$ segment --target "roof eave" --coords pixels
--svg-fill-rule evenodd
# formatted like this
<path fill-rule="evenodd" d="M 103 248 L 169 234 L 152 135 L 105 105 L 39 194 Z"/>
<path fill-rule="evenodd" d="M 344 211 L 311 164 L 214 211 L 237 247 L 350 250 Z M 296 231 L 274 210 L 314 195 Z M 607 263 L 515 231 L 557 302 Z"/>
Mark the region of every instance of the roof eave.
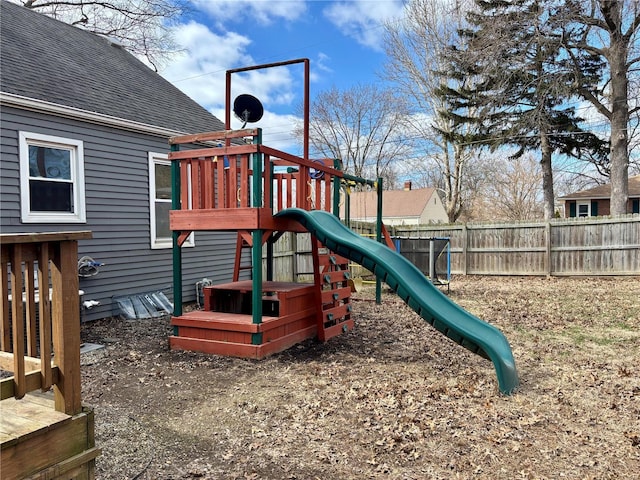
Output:
<path fill-rule="evenodd" d="M 179 131 L 133 121 L 95 112 L 85 110 L 32 98 L 22 96 L 5 92 L 0 92 L 0 105 L 12 106 L 12 107 L 84 121 L 96 124 L 118 128 L 131 132 L 143 133 L 163 137 L 169 137 L 187 134 L 188 132 Z"/>
<path fill-rule="evenodd" d="M 560 197 L 559 200 L 567 201 L 580 200 L 609 200 L 611 196 L 582 196 L 578 197 L 574 196 L 572 197 L 566 196 L 568 197 Z"/>

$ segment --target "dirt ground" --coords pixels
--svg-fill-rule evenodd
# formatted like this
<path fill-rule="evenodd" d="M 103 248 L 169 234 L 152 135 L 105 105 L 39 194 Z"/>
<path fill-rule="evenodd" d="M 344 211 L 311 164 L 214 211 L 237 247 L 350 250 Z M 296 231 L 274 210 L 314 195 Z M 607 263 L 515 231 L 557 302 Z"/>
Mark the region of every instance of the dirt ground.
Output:
<path fill-rule="evenodd" d="M 522 383 L 515 396 L 500 396 L 492 364 L 458 346 L 429 326 L 392 294 L 384 293 L 382 306 L 371 302 L 372 289 L 355 294 L 354 306 L 355 330 L 321 345 L 311 340 L 260 362 L 168 350 L 169 319 L 138 321 L 108 319 L 83 325 L 83 341 L 103 344 L 107 348 L 82 355 L 83 403 L 95 407 L 96 443 L 104 451 L 97 461 L 97 479 L 623 479 L 640 478 L 640 278 L 539 278 L 455 277 L 452 282 L 450 297 L 463 307 L 500 328 L 511 342 Z"/>

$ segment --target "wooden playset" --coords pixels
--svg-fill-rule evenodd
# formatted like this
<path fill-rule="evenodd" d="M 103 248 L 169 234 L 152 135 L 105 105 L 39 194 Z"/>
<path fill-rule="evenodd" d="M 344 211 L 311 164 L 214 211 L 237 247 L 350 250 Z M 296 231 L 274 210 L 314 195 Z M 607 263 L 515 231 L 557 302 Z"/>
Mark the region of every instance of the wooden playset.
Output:
<path fill-rule="evenodd" d="M 179 207 L 170 212 L 170 224 L 179 245 L 195 230 L 237 231 L 235 267 L 232 282 L 204 287 L 204 310 L 183 313 L 177 300 L 173 319 L 174 334 L 170 339 L 170 347 L 225 355 L 258 358 L 280 351 L 308 338 L 317 337 L 323 341 L 353 328 L 351 313 L 348 260 L 330 251 L 318 241 L 313 241 L 314 283 L 275 282 L 272 277 L 273 244 L 283 232 L 306 232 L 298 222 L 274 216 L 277 212 L 288 208 L 319 209 L 336 212 L 339 208 L 340 180 L 345 177 L 344 172 L 323 162 L 309 160 L 269 148 L 260 143 L 260 129 L 235 131 L 215 132 L 171 139 L 172 145 L 208 141 L 224 142 L 222 146 L 172 151 L 169 156 L 179 173 L 180 187 Z M 240 280 L 243 253 L 248 247 L 251 251 L 251 280 Z M 266 249 L 266 279 L 262 278 L 263 253 Z M 250 143 L 231 143 L 237 139 L 251 139 Z"/>
<path fill-rule="evenodd" d="M 228 71 L 227 76 L 227 106 L 224 131 L 175 137 L 170 140 L 174 195 L 170 223 L 174 236 L 174 292 L 178 292 L 172 322 L 175 334 L 169 338 L 171 348 L 251 358 L 261 358 L 316 336 L 323 341 L 352 329 L 348 260 L 330 251 L 317 240 L 312 241 L 313 251 L 314 283 L 277 282 L 273 280 L 273 244 L 285 232 L 306 232 L 305 228 L 295 221 L 274 216 L 278 212 L 292 207 L 339 212 L 341 182 L 345 179 L 374 186 L 376 182 L 351 176 L 341 171 L 339 160 L 309 160 L 308 155 L 308 93 L 309 61 L 303 59 Z M 261 129 L 231 130 L 231 74 L 243 71 L 294 64 L 303 62 L 305 73 L 305 141 L 303 158 L 263 146 Z M 195 230 L 238 232 L 233 279 L 229 283 L 204 287 L 204 310 L 182 312 L 180 244 Z M 243 113 L 246 121 L 255 121 L 255 111 L 263 109 L 259 103 L 250 103 Z M 249 268 L 251 280 L 240 279 L 241 270 Z M 266 278 L 262 278 L 263 252 L 266 252 Z M 248 248 L 251 252 L 249 265 L 242 265 Z M 192 148 L 197 143 L 203 148 Z"/>
<path fill-rule="evenodd" d="M 169 221 L 174 241 L 174 315 L 171 322 L 175 330 L 169 340 L 171 348 L 259 359 L 316 336 L 322 341 L 352 329 L 349 260 L 376 274 L 377 297 L 380 301 L 380 283 L 384 282 L 427 322 L 450 339 L 494 363 L 501 391 L 511 393 L 519 383 L 510 346 L 500 331 L 456 305 L 437 289 L 413 264 L 383 243 L 383 228 L 381 220 L 382 178 L 375 181 L 352 176 L 342 171 L 339 160 L 311 160 L 308 155 L 309 109 L 308 99 L 309 63 L 305 59 L 227 71 L 225 131 L 180 136 L 171 139 L 172 185 L 172 208 Z M 261 129 L 230 130 L 230 109 L 231 74 L 256 69 L 293 64 L 305 63 L 304 138 L 303 157 L 296 156 L 263 145 Z M 183 312 L 181 246 L 193 231 L 235 231 L 237 235 L 234 275 L 232 282 L 204 287 L 204 310 Z M 283 232 L 309 232 L 312 236 L 314 283 L 275 282 L 273 278 L 273 245 Z M 353 233 L 339 218 L 341 201 L 349 199 L 340 196 L 344 182 L 377 188 L 377 239 L 368 239 Z M 264 111 L 257 99 L 245 94 L 235 100 L 233 112 L 246 123 L 258 120 Z M 250 281 L 241 277 L 243 251 L 251 249 Z M 266 275 L 263 279 L 263 251 L 265 255 Z"/>

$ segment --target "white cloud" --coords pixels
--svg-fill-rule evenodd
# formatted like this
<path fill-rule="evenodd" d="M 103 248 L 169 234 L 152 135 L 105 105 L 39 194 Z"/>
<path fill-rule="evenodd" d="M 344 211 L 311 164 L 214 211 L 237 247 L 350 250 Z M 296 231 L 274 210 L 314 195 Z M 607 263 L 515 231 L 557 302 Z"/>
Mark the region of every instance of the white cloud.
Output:
<path fill-rule="evenodd" d="M 175 27 L 175 37 L 182 51 L 169 65 L 159 73 L 199 103 L 207 108 L 217 105 L 224 105 L 225 95 L 225 73 L 229 65 L 250 64 L 252 60 L 246 49 L 251 42 L 247 37 L 231 32 L 219 36 L 206 26 L 195 22 L 192 22 Z"/>
<path fill-rule="evenodd" d="M 285 1 L 271 0 L 192 0 L 197 8 L 208 13 L 214 19 L 222 25 L 225 21 L 232 20 L 236 22 L 244 20 L 246 25 L 256 22 L 265 25 L 281 20 L 292 21 L 300 17 L 305 13 L 307 8 L 305 0 L 291 0 Z"/>
<path fill-rule="evenodd" d="M 176 39 L 183 50 L 160 74 L 224 122 L 225 114 L 225 101 L 226 71 L 238 65 L 251 65 L 256 64 L 247 50 L 251 42 L 249 38 L 234 32 L 228 32 L 219 36 L 206 26 L 193 21 L 176 27 Z M 295 65 L 290 68 L 280 67 L 232 74 L 232 99 L 242 93 L 248 93 L 260 99 L 265 107 L 264 119 L 253 125 L 264 128 L 263 141 L 273 147 L 288 151 L 297 148 L 295 139 L 291 135 L 295 121 L 295 116 L 291 114 L 278 114 L 268 109 L 290 104 L 290 111 L 294 111 L 294 97 L 299 85 L 294 74 Z M 232 128 L 240 128 L 243 124 L 232 115 Z M 302 73 L 302 65 L 298 70 Z"/>
<path fill-rule="evenodd" d="M 330 2 L 330 6 L 324 9 L 324 15 L 346 36 L 354 38 L 361 44 L 376 50 L 382 50 L 383 26 L 385 22 L 401 16 L 403 12 L 403 0 L 352 0 Z"/>

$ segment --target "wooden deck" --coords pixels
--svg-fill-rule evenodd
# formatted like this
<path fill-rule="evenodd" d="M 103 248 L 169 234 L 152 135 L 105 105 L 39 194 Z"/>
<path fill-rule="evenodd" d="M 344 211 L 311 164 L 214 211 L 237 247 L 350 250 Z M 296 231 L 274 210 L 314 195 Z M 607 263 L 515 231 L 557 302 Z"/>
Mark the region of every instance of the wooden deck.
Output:
<path fill-rule="evenodd" d="M 14 375 L 0 380 L 0 437 L 1 479 L 92 480 L 95 475 L 95 459 L 101 452 L 94 444 L 94 423 L 92 410 L 82 406 L 81 399 L 80 352 L 80 326 L 77 265 L 77 241 L 91 238 L 91 232 L 58 232 L 37 234 L 0 234 L 0 369 Z M 50 295 L 38 295 L 38 291 L 49 291 Z"/>
<path fill-rule="evenodd" d="M 100 454 L 100 450 L 94 446 L 94 418 L 92 409 L 86 409 L 75 415 L 69 415 L 55 410 L 52 392 L 46 394 L 38 393 L 29 393 L 22 399 L 9 398 L 0 402 L 0 411 L 1 469 L 3 480 L 28 478 L 41 479 L 65 479 L 82 480 L 94 478 L 94 459 Z"/>

